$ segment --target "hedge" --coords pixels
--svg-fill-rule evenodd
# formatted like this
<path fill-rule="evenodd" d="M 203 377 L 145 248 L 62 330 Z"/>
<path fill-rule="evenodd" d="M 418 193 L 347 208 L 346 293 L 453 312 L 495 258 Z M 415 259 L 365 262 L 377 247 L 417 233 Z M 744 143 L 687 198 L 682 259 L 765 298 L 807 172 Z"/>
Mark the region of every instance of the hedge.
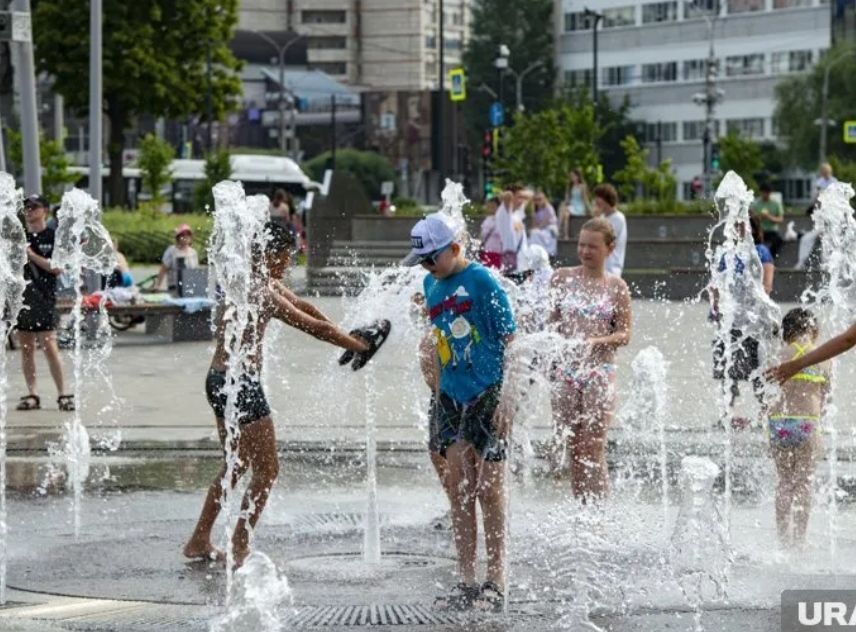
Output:
<path fill-rule="evenodd" d="M 141 209 L 136 211 L 114 210 L 104 211 L 103 222 L 110 234 L 119 241 L 119 249 L 131 263 L 140 264 L 160 263 L 165 248 L 174 243 L 174 232 L 176 227 L 182 224 L 187 224 L 194 230 L 194 246 L 199 254 L 201 263 L 205 262 L 207 255 L 207 242 L 213 226 L 213 221 L 210 216 L 202 214 L 166 214 L 153 210 Z"/>

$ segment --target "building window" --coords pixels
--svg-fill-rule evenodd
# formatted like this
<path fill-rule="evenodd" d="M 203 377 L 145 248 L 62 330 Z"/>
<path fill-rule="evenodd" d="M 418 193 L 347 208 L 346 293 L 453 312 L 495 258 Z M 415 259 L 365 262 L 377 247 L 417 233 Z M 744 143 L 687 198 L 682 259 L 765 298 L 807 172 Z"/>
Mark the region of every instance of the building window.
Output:
<path fill-rule="evenodd" d="M 642 83 L 673 82 L 677 80 L 677 62 L 663 62 L 665 63 L 642 64 Z"/>
<path fill-rule="evenodd" d="M 344 24 L 346 21 L 346 12 L 338 10 L 304 10 L 301 14 L 303 24 Z"/>
<path fill-rule="evenodd" d="M 462 48 L 462 41 L 460 38 L 450 39 L 446 38 L 444 41 L 444 49 L 448 51 L 460 51 Z"/>
<path fill-rule="evenodd" d="M 703 18 L 702 17 L 715 15 L 719 4 L 719 0 L 686 0 L 684 5 L 685 13 L 685 19 Z"/>
<path fill-rule="evenodd" d="M 726 132 L 729 134 L 736 133 L 742 137 L 751 138 L 764 138 L 764 118 L 745 118 L 743 119 L 730 119 L 726 121 Z"/>
<path fill-rule="evenodd" d="M 343 36 L 311 36 L 307 38 L 307 48 L 311 50 L 344 49 L 347 47 L 347 39 Z"/>
<path fill-rule="evenodd" d="M 677 139 L 677 123 L 673 122 L 657 122 L 653 123 L 644 123 L 640 130 L 644 142 L 648 143 L 665 142 L 675 142 Z"/>
<path fill-rule="evenodd" d="M 564 81 L 567 87 L 574 87 L 591 86 L 591 69 L 586 69 L 584 70 L 566 70 L 564 74 Z"/>
<path fill-rule="evenodd" d="M 570 12 L 564 14 L 564 20 L 565 32 L 571 32 L 591 29 L 592 25 L 592 20 L 582 12 Z"/>
<path fill-rule="evenodd" d="M 683 141 L 687 142 L 703 140 L 704 134 L 706 127 L 706 122 L 703 120 L 698 120 L 694 121 L 684 121 L 682 126 L 683 128 Z M 712 126 L 713 136 L 716 137 L 719 135 L 719 121 L 714 119 Z"/>
<path fill-rule="evenodd" d="M 309 64 L 309 68 L 312 70 L 317 70 L 330 75 L 343 75 L 347 74 L 347 66 L 346 62 L 314 62 Z"/>
<path fill-rule="evenodd" d="M 764 54 L 753 54 L 749 55 L 731 56 L 726 58 L 726 76 L 732 76 L 759 75 L 764 73 Z"/>
<path fill-rule="evenodd" d="M 425 47 L 429 49 L 433 49 L 436 48 L 436 36 L 434 35 L 426 35 L 425 38 Z"/>
<path fill-rule="evenodd" d="M 799 51 L 790 51 L 788 54 L 788 70 L 791 72 L 799 72 L 807 70 L 812 66 L 812 50 L 801 50 Z"/>
<path fill-rule="evenodd" d="M 763 11 L 765 8 L 765 0 L 728 0 L 727 6 L 727 10 L 729 14 Z"/>
<path fill-rule="evenodd" d="M 463 24 L 463 16 L 462 12 L 453 12 L 452 15 L 452 24 L 458 26 L 464 25 Z"/>
<path fill-rule="evenodd" d="M 634 66 L 616 66 L 603 68 L 602 73 L 602 81 L 603 85 L 608 86 L 629 85 L 633 80 L 633 76 Z"/>
<path fill-rule="evenodd" d="M 642 5 L 642 24 L 677 21 L 678 17 L 678 5 L 677 1 L 672 1 L 668 2 L 659 2 Z"/>
<path fill-rule="evenodd" d="M 808 7 L 812 6 L 812 0 L 773 0 L 773 9 L 784 9 L 789 8 Z"/>
<path fill-rule="evenodd" d="M 696 60 L 688 60 L 683 62 L 683 72 L 682 76 L 684 81 L 694 81 L 703 80 L 706 78 L 707 64 L 707 59 L 698 59 Z"/>
<path fill-rule="evenodd" d="M 627 26 L 632 26 L 636 24 L 635 7 L 630 6 L 607 9 L 602 11 L 603 18 L 601 22 L 603 28 L 613 28 Z"/>

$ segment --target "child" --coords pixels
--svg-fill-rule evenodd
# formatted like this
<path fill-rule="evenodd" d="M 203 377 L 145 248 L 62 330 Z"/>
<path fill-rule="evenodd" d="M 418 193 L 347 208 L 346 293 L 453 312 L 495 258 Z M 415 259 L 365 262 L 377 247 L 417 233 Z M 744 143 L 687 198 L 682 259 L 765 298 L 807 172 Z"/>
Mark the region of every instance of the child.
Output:
<path fill-rule="evenodd" d="M 811 483 L 815 466 L 816 435 L 824 410 L 829 384 L 828 367 L 822 366 L 814 369 L 803 368 L 782 384 L 781 394 L 771 406 L 768 425 L 772 452 L 779 479 L 776 494 L 776 516 L 779 539 L 784 547 L 804 544 L 811 503 Z M 787 344 L 781 358 L 789 360 L 801 358 L 813 348 L 818 332 L 815 316 L 805 308 L 794 308 L 786 314 L 782 322 L 783 338 Z"/>
<path fill-rule="evenodd" d="M 411 233 L 412 250 L 403 262 L 404 266 L 421 264 L 428 273 L 424 281 L 424 294 L 433 329 L 436 354 L 440 369 L 439 386 L 431 421 L 430 449 L 445 459 L 448 492 L 450 496 L 453 528 L 459 563 L 460 582 L 445 596 L 434 602 L 437 607 L 448 609 L 475 608 L 501 612 L 505 599 L 504 557 L 506 525 L 504 479 L 505 444 L 511 417 L 509 404 L 501 396 L 505 350 L 515 332 L 515 323 L 507 297 L 487 268 L 466 259 L 452 229 L 438 213 L 417 222 Z M 476 581 L 477 533 L 476 500 L 482 507 L 488 563 L 486 581 L 480 587 Z"/>
<path fill-rule="evenodd" d="M 237 522 L 232 540 L 235 565 L 239 567 L 249 553 L 249 531 L 256 526 L 279 470 L 274 425 L 261 381 L 263 340 L 267 325 L 273 317 L 318 339 L 347 349 L 340 363 L 352 360 L 355 369 L 364 365 L 384 342 L 389 330 L 389 322 L 382 321 L 368 328 L 357 330 L 349 336 L 310 303 L 299 298 L 278 281 L 288 266 L 295 243 L 294 233 L 269 221 L 265 228 L 269 236 L 261 262 L 254 270 L 259 308 L 259 321 L 245 332 L 244 338 L 252 347 L 245 372 L 237 378 L 239 389 L 236 399 L 239 433 L 232 448 L 237 455 L 239 464 L 230 482 L 233 488 L 248 469 L 252 469 L 252 476 L 241 506 L 241 516 Z M 195 530 L 184 548 L 184 556 L 193 559 L 222 560 L 225 556 L 211 545 L 211 532 L 221 508 L 222 480 L 227 470 L 225 463 L 210 486 Z M 206 380 L 206 395 L 215 415 L 220 440 L 224 445 L 227 436 L 225 414 L 227 396 L 223 389 L 227 380 L 226 368 L 229 357 L 225 339 L 226 322 L 222 305 L 218 310 L 218 324 L 216 332 L 216 348 Z"/>

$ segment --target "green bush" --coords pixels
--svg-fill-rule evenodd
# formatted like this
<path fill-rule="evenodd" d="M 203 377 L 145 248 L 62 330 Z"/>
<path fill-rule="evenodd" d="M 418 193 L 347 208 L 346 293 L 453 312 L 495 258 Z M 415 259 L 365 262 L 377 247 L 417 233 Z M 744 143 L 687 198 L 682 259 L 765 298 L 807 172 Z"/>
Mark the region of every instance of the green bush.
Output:
<path fill-rule="evenodd" d="M 163 202 L 163 190 L 171 180 L 171 163 L 175 154 L 174 148 L 166 141 L 152 134 L 148 134 L 141 140 L 138 165 L 141 170 L 144 189 L 148 191 L 153 202 L 159 204 Z"/>
<path fill-rule="evenodd" d="M 132 262 L 138 264 L 147 264 L 160 263 L 164 250 L 174 242 L 174 231 L 177 226 L 186 223 L 194 230 L 194 246 L 203 262 L 207 256 L 207 242 L 213 226 L 213 221 L 210 215 L 194 214 L 165 214 L 154 209 L 150 204 L 136 211 L 108 210 L 103 215 L 103 223 L 111 234 L 119 243 L 119 250 Z"/>
<path fill-rule="evenodd" d="M 224 149 L 217 149 L 207 154 L 205 158 L 204 171 L 206 178 L 195 187 L 194 194 L 194 210 L 204 212 L 207 208 L 213 210 L 214 204 L 212 189 L 217 183 L 231 178 L 232 170 L 229 151 Z"/>
<path fill-rule="evenodd" d="M 385 181 L 396 181 L 396 174 L 390 162 L 385 158 L 376 153 L 349 149 L 344 149 L 336 152 L 336 170 L 348 172 L 361 182 L 370 200 L 377 200 L 381 198 L 381 183 Z M 302 168 L 312 180 L 320 182 L 327 167 L 331 154 L 327 151 L 315 157 L 303 164 Z"/>
<path fill-rule="evenodd" d="M 638 199 L 619 204 L 620 209 L 627 215 L 711 215 L 714 211 L 714 207 L 712 202 L 708 200 L 697 200 L 686 202 L 671 200 Z"/>

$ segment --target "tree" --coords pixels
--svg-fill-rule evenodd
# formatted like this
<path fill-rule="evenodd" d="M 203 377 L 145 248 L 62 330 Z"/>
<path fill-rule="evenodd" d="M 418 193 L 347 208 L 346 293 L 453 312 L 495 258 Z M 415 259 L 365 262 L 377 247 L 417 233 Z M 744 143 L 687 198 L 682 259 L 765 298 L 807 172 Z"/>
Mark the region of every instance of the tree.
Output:
<path fill-rule="evenodd" d="M 841 128 L 843 122 L 854 118 L 853 103 L 856 103 L 856 83 L 852 79 L 856 74 L 856 42 L 843 42 L 828 51 L 811 71 L 789 77 L 776 85 L 776 106 L 774 117 L 780 136 L 784 138 L 789 161 L 795 166 L 801 166 L 812 170 L 816 168 L 819 152 L 820 129 L 818 124 L 822 114 L 822 89 L 825 70 L 830 67 L 829 80 L 828 119 L 836 122 L 827 129 L 827 154 L 839 156 L 842 160 L 856 160 L 856 146 L 844 143 Z"/>
<path fill-rule="evenodd" d="M 366 193 L 370 200 L 381 199 L 381 183 L 385 181 L 396 181 L 396 173 L 391 163 L 384 157 L 372 152 L 349 149 L 343 149 L 336 152 L 336 170 L 349 172 L 362 183 Z M 303 169 L 314 181 L 321 181 L 331 157 L 330 151 L 326 151 L 316 156 L 303 165 Z"/>
<path fill-rule="evenodd" d="M 599 133 L 594 121 L 594 110 L 591 104 L 576 108 L 567 103 L 559 102 L 552 107 L 536 113 L 515 114 L 513 126 L 505 130 L 500 154 L 495 160 L 495 170 L 504 184 L 520 182 L 541 187 L 554 199 L 565 195 L 569 171 L 574 168 L 580 168 L 589 182 L 596 182 L 600 166 L 596 149 Z"/>
<path fill-rule="evenodd" d="M 214 210 L 214 202 L 212 190 L 216 184 L 224 180 L 228 180 L 232 174 L 231 157 L 229 151 L 222 149 L 217 149 L 207 154 L 205 159 L 204 172 L 206 177 L 204 181 L 198 184 L 194 192 L 194 196 L 195 210 L 200 211 L 207 209 Z"/>
<path fill-rule="evenodd" d="M 233 106 L 234 98 L 242 92 L 237 70 L 241 67 L 228 47 L 237 21 L 238 0 L 103 0 L 103 77 L 104 111 L 109 120 L 110 197 L 114 204 L 124 204 L 125 193 L 121 167 L 125 133 L 136 116 L 182 117 L 206 111 L 206 96 L 210 88 L 214 115 L 218 120 Z M 54 77 L 56 90 L 64 96 L 69 107 L 82 114 L 88 110 L 89 62 L 89 3 L 78 0 L 35 0 L 33 12 L 33 31 L 38 69 Z M 206 52 L 210 48 L 212 64 L 210 86 L 206 72 Z"/>
<path fill-rule="evenodd" d="M 143 185 L 151 195 L 152 202 L 158 207 L 163 202 L 162 189 L 171 181 L 171 163 L 175 154 L 174 148 L 167 142 L 152 134 L 147 134 L 140 143 L 140 152 L 138 160 L 138 165 L 142 172 Z"/>
<path fill-rule="evenodd" d="M 60 201 L 62 194 L 66 189 L 67 185 L 72 184 L 78 179 L 77 175 L 69 172 L 70 163 L 59 141 L 47 139 L 41 134 L 39 144 L 43 191 L 26 193 L 42 193 L 52 204 Z M 22 136 L 20 132 L 7 128 L 6 132 L 9 143 L 9 158 L 20 173 L 22 169 L 23 161 Z"/>
<path fill-rule="evenodd" d="M 756 178 L 762 173 L 764 166 L 762 155 L 761 146 L 752 140 L 743 138 L 736 132 L 732 132 L 720 139 L 721 170 L 723 174 L 733 170 L 742 177 L 747 186 L 752 190 L 758 191 L 758 183 Z"/>
<path fill-rule="evenodd" d="M 667 159 L 654 168 L 649 167 L 649 150 L 642 149 L 634 136 L 627 136 L 620 144 L 625 154 L 627 165 L 614 173 L 613 178 L 618 185 L 619 192 L 624 200 L 629 200 L 639 197 L 661 201 L 671 201 L 675 200 L 677 183 L 671 167 L 671 161 Z"/>
<path fill-rule="evenodd" d="M 553 0 L 474 0 L 472 7 L 472 31 L 463 56 L 463 63 L 467 75 L 468 95 L 465 105 L 468 127 L 476 138 L 487 127 L 489 106 L 494 98 L 478 87 L 483 84 L 501 96 L 507 113 L 516 112 L 515 80 L 509 72 L 505 74 L 501 90 L 499 74 L 494 64 L 500 45 L 508 46 L 510 52 L 509 67 L 519 73 L 535 62 L 541 62 L 540 66 L 525 76 L 522 86 L 523 104 L 527 111 L 536 111 L 549 105 L 552 98 L 555 77 L 553 29 Z"/>

